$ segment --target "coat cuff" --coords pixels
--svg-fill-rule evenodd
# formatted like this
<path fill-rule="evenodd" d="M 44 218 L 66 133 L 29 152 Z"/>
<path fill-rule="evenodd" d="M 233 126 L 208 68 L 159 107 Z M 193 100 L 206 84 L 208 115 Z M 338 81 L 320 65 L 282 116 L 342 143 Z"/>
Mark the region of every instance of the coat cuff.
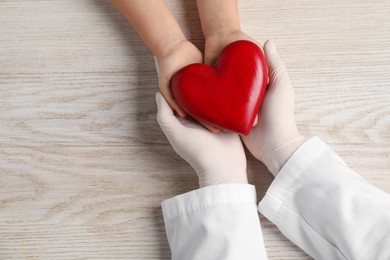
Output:
<path fill-rule="evenodd" d="M 263 215 L 272 221 L 274 220 L 281 206 L 289 200 L 291 193 L 296 185 L 303 177 L 301 176 L 307 173 L 306 169 L 316 162 L 324 153 L 334 153 L 319 137 L 313 137 L 309 139 L 296 150 L 283 167 L 272 183 L 266 194 L 259 204 L 258 209 Z"/>
<path fill-rule="evenodd" d="M 204 210 L 210 207 L 241 203 L 247 203 L 256 204 L 256 195 L 255 186 L 248 184 L 219 184 L 205 187 L 186 193 L 174 197 L 166 200 L 161 203 L 164 219 L 166 222 L 182 215 Z"/>

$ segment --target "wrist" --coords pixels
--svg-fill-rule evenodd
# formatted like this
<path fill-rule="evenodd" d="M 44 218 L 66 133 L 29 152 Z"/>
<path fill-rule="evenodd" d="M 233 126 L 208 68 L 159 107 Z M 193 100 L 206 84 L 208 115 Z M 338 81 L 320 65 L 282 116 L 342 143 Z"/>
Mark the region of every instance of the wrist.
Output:
<path fill-rule="evenodd" d="M 280 145 L 273 149 L 273 151 L 269 154 L 269 158 L 264 160 L 265 164 L 271 173 L 275 176 L 277 175 L 293 154 L 305 141 L 305 139 L 298 131 L 294 131 L 294 133 L 290 133 L 289 138 L 284 142 Z"/>
<path fill-rule="evenodd" d="M 197 0 L 197 2 L 204 38 L 206 39 L 213 35 L 219 34 L 221 32 L 225 32 L 231 30 L 241 30 L 240 27 L 239 13 L 238 11 L 237 0 Z"/>
<path fill-rule="evenodd" d="M 183 36 L 178 36 L 175 38 L 164 41 L 156 47 L 155 51 L 153 53 L 156 58 L 160 61 L 168 57 L 183 46 L 189 43 L 187 39 Z"/>
<path fill-rule="evenodd" d="M 213 185 L 224 184 L 239 183 L 244 184 L 248 184 L 248 181 L 246 172 L 232 172 L 234 173 L 217 174 L 215 173 L 211 174 L 203 173 L 205 174 L 199 173 L 197 173 L 199 180 L 199 184 L 200 188 Z"/>
<path fill-rule="evenodd" d="M 217 29 L 211 32 L 206 36 L 205 37 L 205 41 L 207 42 L 214 41 L 227 42 L 232 39 L 239 38 L 244 34 L 240 27 L 238 26 L 231 26 L 227 25 L 225 26 Z"/>
<path fill-rule="evenodd" d="M 229 37 L 229 36 L 238 34 L 242 33 L 242 31 L 240 25 L 234 24 L 225 24 L 220 26 L 219 26 L 211 30 L 210 29 L 206 36 L 205 34 L 205 39 L 206 41 L 211 38 L 220 39 L 224 39 Z"/>

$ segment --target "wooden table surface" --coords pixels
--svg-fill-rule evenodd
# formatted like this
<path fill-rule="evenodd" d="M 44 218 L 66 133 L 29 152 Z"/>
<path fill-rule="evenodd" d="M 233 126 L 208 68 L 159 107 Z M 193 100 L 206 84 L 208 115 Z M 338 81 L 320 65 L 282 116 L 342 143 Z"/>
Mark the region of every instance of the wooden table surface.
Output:
<path fill-rule="evenodd" d="M 159 89 L 153 58 L 136 33 L 108 1 L 88 0 L 1 0 L 0 5 L 0 259 L 170 259 L 170 251 L 166 237 L 160 204 L 162 200 L 197 188 L 197 180 L 193 171 L 172 149 L 156 122 L 155 92 Z M 336 0 L 257 1 L 249 0 L 239 2 L 242 25 L 247 32 L 261 43 L 266 39 L 273 39 L 287 65 L 296 93 L 296 116 L 299 128 L 306 136 L 319 135 L 355 170 L 377 187 L 390 193 L 390 1 Z M 268 221 L 261 217 L 266 247 L 270 259 L 311 259 L 292 244 Z M 186 34 L 199 48 L 204 48 L 195 0 L 169 0 L 168 3 Z M 272 180 L 272 176 L 263 166 L 249 155 L 248 172 L 251 182 L 256 184 L 260 200 Z"/>

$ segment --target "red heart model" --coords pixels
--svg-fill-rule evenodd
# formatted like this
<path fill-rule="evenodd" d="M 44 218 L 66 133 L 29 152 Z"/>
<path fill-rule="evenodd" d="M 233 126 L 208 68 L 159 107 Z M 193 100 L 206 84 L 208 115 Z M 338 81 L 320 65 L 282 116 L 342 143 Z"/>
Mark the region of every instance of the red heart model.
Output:
<path fill-rule="evenodd" d="M 171 82 L 172 91 L 175 98 L 178 103 L 186 112 L 197 120 L 228 131 L 232 131 L 246 135 L 250 132 L 266 91 L 268 79 L 268 69 L 263 52 L 255 43 L 242 40 L 231 43 L 224 48 L 219 56 L 215 66 L 209 66 L 202 64 L 191 64 L 183 68 L 173 75 Z"/>

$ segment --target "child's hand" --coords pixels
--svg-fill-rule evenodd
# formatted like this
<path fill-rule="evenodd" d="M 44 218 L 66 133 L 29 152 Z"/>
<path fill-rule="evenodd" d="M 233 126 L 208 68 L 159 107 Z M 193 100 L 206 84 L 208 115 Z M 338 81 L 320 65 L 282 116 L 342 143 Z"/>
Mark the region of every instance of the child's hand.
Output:
<path fill-rule="evenodd" d="M 186 115 L 185 111 L 180 107 L 174 98 L 171 89 L 170 82 L 172 75 L 181 69 L 186 66 L 193 63 L 202 63 L 203 59 L 202 54 L 193 44 L 186 40 L 183 40 L 169 47 L 164 46 L 165 49 L 169 49 L 169 51 L 158 59 L 156 63 L 159 79 L 159 85 L 161 92 L 172 109 L 177 112 L 180 117 L 184 118 Z M 219 132 L 220 130 L 212 126 L 206 125 L 208 124 L 203 124 L 206 128 L 213 132 Z"/>
<path fill-rule="evenodd" d="M 173 110 L 177 112 L 180 117 L 184 118 L 186 114 L 184 110 L 178 105 L 173 96 L 170 85 L 170 81 L 173 74 L 180 70 L 182 68 L 190 64 L 195 63 L 202 63 L 203 59 L 202 54 L 193 44 L 186 40 L 182 40 L 170 46 L 164 46 L 162 47 L 168 51 L 165 51 L 163 56 L 159 57 L 157 61 L 157 68 L 159 79 L 159 85 L 161 92 Z"/>
<path fill-rule="evenodd" d="M 226 45 L 239 40 L 246 40 L 251 41 L 257 44 L 257 43 L 254 39 L 250 37 L 245 33 L 240 30 L 231 30 L 233 31 L 227 30 L 229 31 L 224 31 L 213 34 L 206 38 L 205 45 L 204 63 L 209 65 L 213 65 L 215 63 L 218 56 Z M 259 46 L 261 49 L 263 47 Z"/>
<path fill-rule="evenodd" d="M 259 115 L 259 122 L 257 126 L 253 128 L 248 136 L 242 136 L 242 140 L 252 154 L 258 159 L 264 163 L 275 177 L 293 153 L 304 141 L 304 139 L 297 129 L 294 116 L 295 103 L 293 89 L 288 76 L 285 65 L 279 56 L 273 43 L 268 41 L 264 46 L 265 53 L 270 75 L 270 81 Z"/>
<path fill-rule="evenodd" d="M 160 93 L 157 93 L 156 98 L 158 109 L 157 121 L 176 152 L 193 167 L 199 178 L 200 187 L 211 185 L 226 183 L 247 183 L 246 166 L 246 158 L 240 138 L 237 134 L 221 132 L 216 134 L 210 132 L 197 123 L 186 119 L 176 117 L 164 98 Z"/>

